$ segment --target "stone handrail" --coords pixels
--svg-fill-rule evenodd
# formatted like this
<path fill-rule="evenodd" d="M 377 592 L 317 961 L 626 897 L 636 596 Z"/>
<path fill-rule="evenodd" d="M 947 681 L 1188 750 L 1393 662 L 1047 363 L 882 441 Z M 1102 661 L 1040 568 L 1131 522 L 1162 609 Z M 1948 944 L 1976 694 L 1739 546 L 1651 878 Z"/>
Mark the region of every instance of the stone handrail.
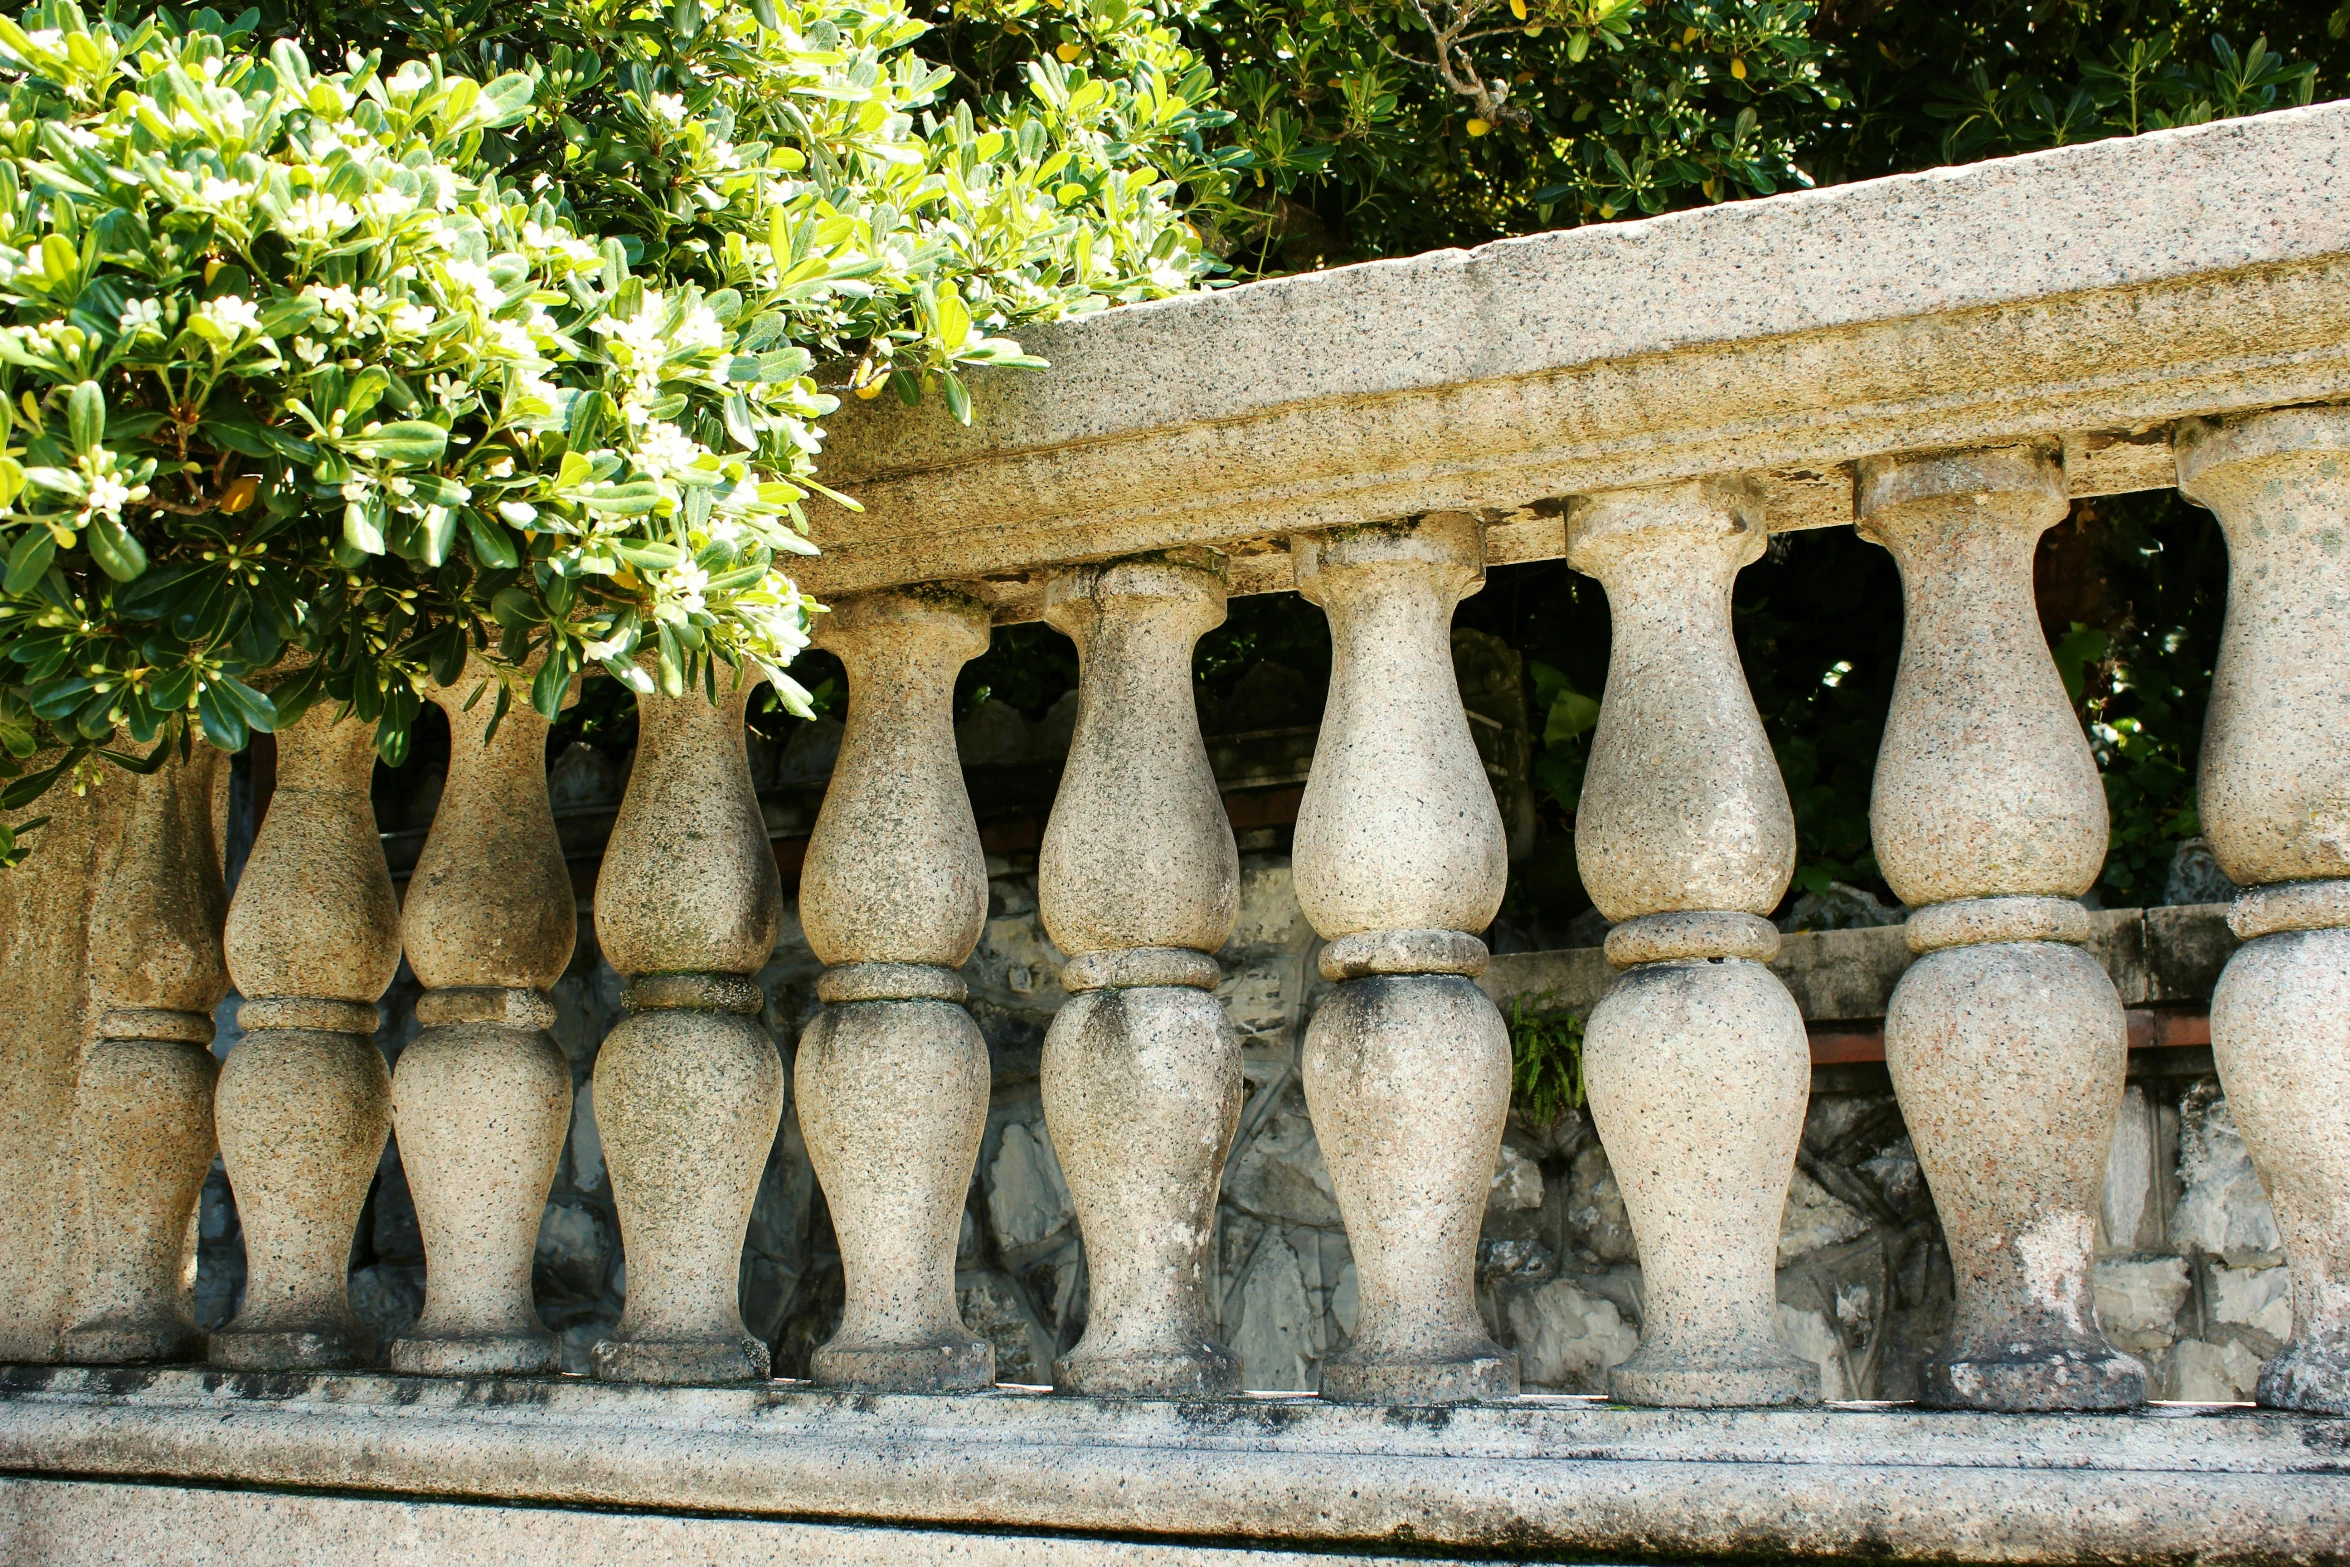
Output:
<path fill-rule="evenodd" d="M 828 421 L 827 475 L 866 508 L 814 514 L 824 552 L 805 579 L 822 596 L 929 579 L 981 579 L 1003 619 L 1039 618 L 1044 567 L 1184 544 L 1232 552 L 1234 593 L 1288 589 L 1290 533 L 1458 509 L 1486 519 L 1488 564 L 1564 556 L 1564 497 L 1688 478 L 1754 475 L 1771 530 L 1854 522 L 1852 465 L 1873 454 L 2039 441 L 2062 450 L 2066 485 L 2075 496 L 2167 487 L 2176 481 L 2163 431 L 2178 418 L 2340 398 L 2349 387 L 2350 104 L 2329 104 L 2119 141 L 1318 273 L 1107 312 L 1026 335 L 1050 373 L 980 372 L 968 429 L 927 408 L 850 402 Z"/>
<path fill-rule="evenodd" d="M 1777 529 L 1853 524 L 1900 565 L 1905 641 L 1870 810 L 1878 861 L 1910 913 L 1866 1000 L 1955 1265 L 1955 1322 L 1925 1366 L 1921 1403 L 1994 1417 L 2140 1407 L 2147 1368 L 2104 1338 L 2090 1290 L 2099 1185 L 2124 1087 L 2128 1002 L 2151 999 L 2086 907 L 2109 829 L 2094 761 L 2036 624 L 2029 561 L 2070 497 L 2173 485 L 2220 515 L 2233 575 L 2200 777 L 2204 828 L 2239 896 L 2209 1022 L 2215 1064 L 2274 1209 L 2292 1279 L 2292 1335 L 2259 1378 L 2260 1403 L 2301 1416 L 2350 1413 L 2350 751 L 2316 714 L 2349 700 L 2350 105 L 2329 105 L 1982 165 L 1270 282 L 1067 322 L 1035 337 L 1051 375 L 977 377 L 975 424 L 854 403 L 833 422 L 828 474 L 869 508 L 824 516 L 808 576 L 851 677 L 850 717 L 800 893 L 824 1007 L 798 1043 L 799 1124 L 840 1240 L 845 1308 L 811 1375 L 857 1396 L 765 1422 L 837 1421 L 767 1464 L 825 1470 L 845 1451 L 918 1500 L 813 1485 L 814 1505 L 912 1521 L 1312 1535 L 1211 1495 L 1271 1482 L 1331 1537 L 1491 1544 L 1772 1551 L 1952 1547 L 1870 1524 L 1867 1500 L 1821 1498 L 1813 1521 L 1723 1516 L 1675 1531 L 1629 1502 L 1580 1535 L 1525 1464 L 1608 1459 L 1639 1490 L 1682 1460 L 1602 1441 L 1520 1394 L 1518 1356 L 1490 1338 L 1476 1300 L 1478 1242 L 1509 1109 L 1513 1052 L 1486 943 L 1507 879 L 1506 837 L 1446 651 L 1452 612 L 1498 562 L 1560 556 L 1607 590 L 1615 639 L 1577 831 L 1581 874 L 1610 930 L 1582 1070 L 1645 1273 L 1638 1351 L 1607 1373 L 1617 1403 L 1705 1411 L 1817 1403 L 1820 1374 L 1775 1336 L 1774 1239 L 1806 1122 L 1806 996 L 1771 919 L 1795 868 L 1792 814 L 1729 634 L 1732 584 Z M 596 1058 L 593 1108 L 627 1254 L 628 1298 L 581 1391 L 538 1381 L 555 1353 L 528 1295 L 530 1240 L 570 1103 L 547 1027 L 575 931 L 532 726 L 455 769 L 402 911 L 372 826 L 369 732 L 321 708 L 284 735 L 278 798 L 224 917 L 198 762 L 52 826 L 37 884 L 0 886 L 8 946 L 54 981 L 0 1057 L 14 1211 L 0 1228 L 0 1357 L 120 1365 L 194 1348 L 169 1258 L 216 1130 L 252 1257 L 244 1308 L 206 1347 L 214 1367 L 281 1378 L 22 1373 L 0 1390 L 0 1453 L 11 1467 L 363 1490 L 421 1465 L 471 1497 L 636 1505 L 661 1476 L 503 1480 L 474 1448 L 499 1430 L 560 1450 L 579 1422 L 641 1417 L 711 1455 L 690 1505 L 734 1508 L 771 1359 L 739 1308 L 736 1264 L 788 1092 L 759 980 L 786 911 L 747 766 L 744 684 L 640 700 L 641 741 L 595 892 L 596 937 L 630 1012 Z M 1216 959 L 1237 915 L 1237 852 L 1188 690 L 1192 647 L 1236 594 L 1295 589 L 1330 618 L 1334 674 L 1296 824 L 1293 883 L 1326 979 L 1298 1069 L 1358 1277 L 1359 1313 L 1323 1369 L 1320 1413 L 1252 1406 L 1205 1298 L 1222 1173 L 1248 1086 Z M 954 1302 L 958 1223 L 986 1123 L 986 1058 L 959 974 L 986 917 L 985 867 L 950 733 L 952 680 L 995 622 L 1032 617 L 1070 636 L 1081 664 L 1076 733 L 1038 861 L 1041 920 L 1067 961 L 1038 1085 L 1091 1270 L 1086 1333 L 1053 1364 L 1067 1510 L 997 1477 L 1029 1424 Z M 2063 1424 L 2048 1467 L 2083 1470 L 2017 1557 L 2339 1552 L 2345 1481 L 2279 1468 L 2269 1435 L 2208 1438 L 2228 1504 L 2109 1537 L 2163 1439 L 2101 1441 Z M 395 1126 L 425 1234 L 427 1305 L 377 1383 L 343 1283 L 351 1230 Z M 1738 1509 L 1767 1504 L 1787 1444 L 1892 1465 L 1790 1414 L 1699 1425 L 1741 1465 Z M 428 994 L 396 1080 L 368 1036 L 403 949 Z M 1915 1519 L 1995 1510 L 2000 1484 L 1909 1476 Z M 242 991 L 245 1038 L 212 1084 L 199 1047 L 223 976 Z M 1133 1398 L 1179 1401 L 1194 1432 L 1121 1447 Z M 1359 1492 L 1283 1455 L 1387 1453 Z M 1420 1451 L 1467 1404 L 1462 1429 L 1509 1455 Z M 753 1403 L 658 1388 L 751 1383 Z M 938 1394 L 929 1414 L 860 1398 Z"/>

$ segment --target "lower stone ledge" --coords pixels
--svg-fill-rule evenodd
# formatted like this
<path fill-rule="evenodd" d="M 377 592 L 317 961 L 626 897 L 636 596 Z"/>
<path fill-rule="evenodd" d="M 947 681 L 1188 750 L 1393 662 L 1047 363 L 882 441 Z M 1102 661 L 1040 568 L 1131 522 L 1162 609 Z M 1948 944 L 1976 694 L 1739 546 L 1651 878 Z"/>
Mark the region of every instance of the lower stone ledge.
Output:
<path fill-rule="evenodd" d="M 1634 1410 L 1568 1397 L 1442 1410 L 1348 1408 L 1293 1394 L 1204 1403 L 1087 1400 L 1020 1391 L 933 1397 L 854 1395 L 786 1383 L 734 1388 L 629 1388 L 564 1378 L 460 1379 L 241 1374 L 192 1369 L 17 1368 L 0 1371 L 0 1460 L 15 1561 L 436 1562 L 429 1540 L 471 1542 L 449 1559 L 529 1561 L 530 1519 L 598 1518 L 614 1545 L 583 1559 L 665 1560 L 664 1529 L 707 1534 L 679 1556 L 715 1563 L 804 1561 L 1279 1564 L 1321 1550 L 1644 1557 L 1841 1556 L 2025 1563 L 2350 1562 L 2350 1422 L 2186 1405 L 2129 1416 L 1991 1416 L 1880 1407 L 1763 1412 Z M 143 1523 L 226 1542 L 202 1551 L 95 1554 L 93 1540 Z M 319 1547 L 235 1554 L 261 1517 Z M 425 1541 L 409 1555 L 338 1553 L 332 1539 Z M 975 1554 L 978 1542 L 1022 1539 L 1039 1554 Z"/>

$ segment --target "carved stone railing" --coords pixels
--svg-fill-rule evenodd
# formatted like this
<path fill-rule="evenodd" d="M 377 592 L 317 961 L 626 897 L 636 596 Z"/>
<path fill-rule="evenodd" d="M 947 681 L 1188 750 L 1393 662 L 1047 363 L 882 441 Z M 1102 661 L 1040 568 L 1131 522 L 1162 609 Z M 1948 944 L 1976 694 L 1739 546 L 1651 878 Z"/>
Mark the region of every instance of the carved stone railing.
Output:
<path fill-rule="evenodd" d="M 401 918 L 369 820 L 367 733 L 321 709 L 283 735 L 280 789 L 224 924 L 201 763 L 60 811 L 35 867 L 0 885 L 8 942 L 0 1021 L 3 1349 L 18 1363 L 110 1363 L 191 1353 L 174 1261 L 215 1121 L 252 1263 L 244 1309 L 208 1346 L 214 1366 L 310 1377 L 19 1371 L 0 1393 L 0 1462 L 13 1470 L 638 1509 L 1147 1533 L 1624 1551 L 1881 1552 L 2022 1559 L 2344 1554 L 2349 1503 L 2350 1392 L 2350 752 L 2330 718 L 2350 689 L 2350 107 L 2327 106 L 1979 166 L 1284 280 L 1104 314 L 1037 334 L 1050 375 L 977 377 L 973 426 L 853 404 L 833 424 L 828 473 L 868 509 L 824 517 L 809 574 L 850 677 L 848 728 L 800 892 L 825 1008 L 797 1044 L 799 1119 L 841 1243 L 846 1304 L 808 1390 L 782 1387 L 737 1307 L 737 1255 L 786 1092 L 757 981 L 784 910 L 743 758 L 744 687 L 641 700 L 641 748 L 596 891 L 597 934 L 630 1009 L 596 1064 L 595 1111 L 629 1257 L 627 1314 L 591 1357 L 600 1388 L 513 1379 L 551 1364 L 527 1291 L 528 1243 L 570 1101 L 545 999 L 574 931 L 529 722 L 484 736 L 453 704 L 459 758 Z M 2294 1330 L 2243 1422 L 2086 1424 L 2055 1413 L 2137 1408 L 2145 1370 L 2101 1336 L 2087 1284 L 2096 1198 L 2127 1048 L 2122 996 L 2084 945 L 2107 829 L 2101 789 L 2029 601 L 2032 543 L 2073 497 L 2172 486 L 2219 514 L 2231 551 L 2230 608 L 2202 763 L 2201 811 L 2244 938 L 2212 1001 L 2212 1048 L 2291 1262 Z M 1730 584 L 1775 530 L 1854 524 L 1899 563 L 1908 618 L 1870 820 L 1914 955 L 1885 1004 L 1884 1053 L 1955 1259 L 1958 1318 L 1921 1401 L 1978 1415 L 1718 1413 L 1816 1402 L 1817 1379 L 1772 1336 L 1772 1246 L 1807 1102 L 1804 1017 L 1771 963 L 1794 850 L 1790 809 L 1729 637 Z M 1639 1419 L 1527 1399 L 1473 1302 L 1477 1229 L 1509 1099 L 1507 1035 L 1478 979 L 1507 873 L 1503 831 L 1443 650 L 1453 608 L 1495 564 L 1555 556 L 1605 585 L 1616 635 L 1576 847 L 1621 974 L 1589 1020 L 1588 1087 L 1647 1269 L 1642 1347 L 1610 1383 Z M 1214 993 L 1236 902 L 1236 855 L 1189 698 L 1190 649 L 1235 594 L 1295 589 L 1330 617 L 1334 679 L 1295 834 L 1294 883 L 1332 985 L 1304 1040 L 1303 1085 L 1359 1272 L 1360 1322 L 1314 1401 L 1251 1402 L 1202 1296 L 1219 1183 L 1243 1093 L 1238 1040 Z M 1043 1108 L 1085 1239 L 1093 1308 L 1046 1401 L 990 1395 L 993 1361 L 954 1308 L 956 1224 L 984 1126 L 987 1060 L 958 975 L 985 918 L 985 874 L 948 727 L 954 675 L 995 623 L 1039 617 L 1074 641 L 1081 668 L 1076 738 L 1039 861 L 1042 920 L 1069 961 L 1041 1069 Z M 427 1311 L 367 1376 L 342 1270 L 370 1172 L 396 1122 L 425 1231 Z M 429 1025 L 392 1080 L 368 1035 L 404 937 Z M 233 977 L 246 1031 L 211 1094 L 203 1015 Z M 9 1483 L 22 1521 L 114 1496 Z M 635 1422 L 646 1435 L 586 1464 L 565 1435 Z"/>

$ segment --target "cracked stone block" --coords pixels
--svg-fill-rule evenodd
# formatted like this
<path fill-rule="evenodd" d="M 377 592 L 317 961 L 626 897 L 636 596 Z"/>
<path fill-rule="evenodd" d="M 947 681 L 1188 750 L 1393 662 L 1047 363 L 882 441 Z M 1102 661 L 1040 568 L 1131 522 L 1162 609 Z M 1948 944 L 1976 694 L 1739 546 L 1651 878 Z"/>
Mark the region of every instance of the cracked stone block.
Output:
<path fill-rule="evenodd" d="M 1773 1325 L 1779 1343 L 1791 1353 L 1819 1367 L 1821 1400 L 1830 1401 L 1855 1397 L 1857 1392 L 1847 1384 L 1843 1338 L 1823 1312 L 1781 1304 L 1774 1306 Z"/>
<path fill-rule="evenodd" d="M 1310 1390 L 1316 1383 L 1311 1320 L 1314 1315 L 1297 1254 L 1278 1233 L 1265 1234 L 1239 1285 L 1239 1319 L 1227 1331 L 1227 1345 L 1242 1363 L 1243 1387 L 1258 1391 Z"/>
<path fill-rule="evenodd" d="M 1638 1347 L 1638 1333 L 1612 1302 L 1587 1293 L 1572 1281 L 1558 1280 L 1528 1290 L 1513 1290 L 1506 1295 L 1501 1313 L 1517 1350 L 1523 1382 L 1530 1387 L 1577 1393 L 1605 1393 L 1608 1370 L 1628 1359 Z"/>
<path fill-rule="evenodd" d="M 2282 1345 L 2292 1335 L 2292 1321 L 2289 1270 L 2282 1266 L 2238 1268 L 2217 1264 L 2211 1266 L 2207 1277 L 2209 1310 L 2214 1321 L 2252 1327 Z"/>
<path fill-rule="evenodd" d="M 2251 1402 L 2263 1359 L 2240 1342 L 2217 1344 L 2187 1339 L 2176 1346 L 2172 1358 L 2172 1399 L 2190 1402 Z"/>
<path fill-rule="evenodd" d="M 2107 1162 L 2100 1212 L 2101 1243 L 2106 1251 L 2127 1252 L 2137 1249 L 2137 1238 L 2151 1199 L 2154 1176 L 2155 1130 L 2147 1098 L 2142 1089 L 2133 1085 L 2126 1090 L 2116 1119 Z"/>
<path fill-rule="evenodd" d="M 2098 1322 L 2108 1336 L 2123 1347 L 2137 1352 L 2167 1348 L 2174 1340 L 2178 1313 L 2190 1294 L 2191 1282 L 2185 1259 L 2175 1256 L 2099 1260 L 2093 1269 L 2093 1288 Z"/>
<path fill-rule="evenodd" d="M 999 1246 L 1011 1252 L 1029 1248 L 1068 1229 L 1075 1216 L 1072 1201 L 1049 1137 L 1041 1122 L 1013 1121 L 1004 1126 L 996 1153 L 987 1170 L 988 1204 L 991 1227 Z"/>
<path fill-rule="evenodd" d="M 1636 1257 L 1636 1247 L 1624 1203 L 1603 1148 L 1595 1141 L 1581 1150 L 1572 1162 L 1568 1189 L 1566 1223 L 1570 1240 L 1604 1263 L 1628 1262 Z"/>
<path fill-rule="evenodd" d="M 956 1292 L 958 1309 L 966 1328 L 994 1345 L 998 1382 L 1041 1386 L 1051 1381 L 1052 1336 L 1034 1320 L 1018 1289 L 1000 1274 L 990 1272 L 959 1278 Z"/>
<path fill-rule="evenodd" d="M 2200 1082 L 2183 1094 L 2181 1105 L 2179 1171 L 2183 1194 L 2173 1216 L 2171 1240 L 2180 1250 L 2197 1250 L 2235 1262 L 2274 1260 L 2281 1246 L 2274 1219 L 2246 1149 L 2216 1082 Z"/>
<path fill-rule="evenodd" d="M 1911 1139 L 1905 1134 L 1857 1167 L 1874 1182 L 1888 1206 L 1906 1219 L 1922 1217 L 1931 1210 L 1930 1195 L 1927 1191 Z"/>
<path fill-rule="evenodd" d="M 1806 1172 L 1795 1170 L 1782 1213 L 1777 1250 L 1777 1267 L 1784 1268 L 1811 1252 L 1858 1238 L 1872 1228 L 1867 1218 L 1833 1196 Z"/>
<path fill-rule="evenodd" d="M 1542 1173 L 1538 1163 L 1505 1142 L 1500 1149 L 1492 1178 L 1488 1206 L 1489 1212 L 1519 1212 L 1540 1208 L 1544 1195 Z"/>
<path fill-rule="evenodd" d="M 353 1271 L 349 1277 L 349 1299 L 353 1312 L 381 1346 L 408 1333 L 423 1311 L 425 1285 L 424 1270 L 420 1265 L 377 1263 Z"/>
<path fill-rule="evenodd" d="M 1302 1114 L 1281 1113 L 1268 1118 L 1254 1139 L 1229 1163 L 1222 1188 L 1225 1201 L 1258 1218 L 1322 1227 L 1339 1226 L 1342 1221 L 1326 1164 L 1309 1119 Z"/>

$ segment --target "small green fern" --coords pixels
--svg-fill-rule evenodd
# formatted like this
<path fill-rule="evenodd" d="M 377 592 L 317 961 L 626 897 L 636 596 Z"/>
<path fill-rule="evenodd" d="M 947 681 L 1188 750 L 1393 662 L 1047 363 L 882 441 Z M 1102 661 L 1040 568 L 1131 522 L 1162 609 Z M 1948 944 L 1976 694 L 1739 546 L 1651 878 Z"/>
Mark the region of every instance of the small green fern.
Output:
<path fill-rule="evenodd" d="M 1567 1111 L 1581 1109 L 1586 1101 L 1582 1067 L 1584 1019 L 1578 1014 L 1546 1006 L 1554 993 L 1546 990 L 1534 996 L 1512 998 L 1508 1019 L 1512 1050 L 1512 1105 L 1528 1123 L 1538 1126 L 1551 1124 Z"/>

